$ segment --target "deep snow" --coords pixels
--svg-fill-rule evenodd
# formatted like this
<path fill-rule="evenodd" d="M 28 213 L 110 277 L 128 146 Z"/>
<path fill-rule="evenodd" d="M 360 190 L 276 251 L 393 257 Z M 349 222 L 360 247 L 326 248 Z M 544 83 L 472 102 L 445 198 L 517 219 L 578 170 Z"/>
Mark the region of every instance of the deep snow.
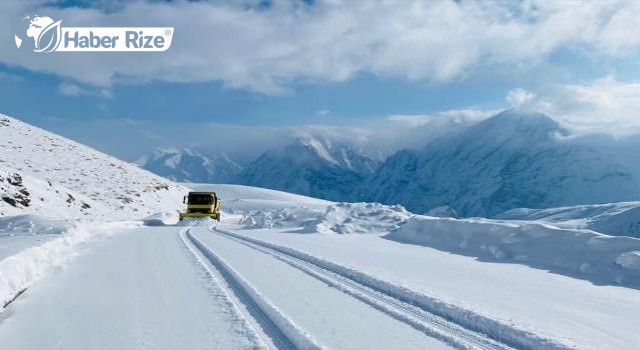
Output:
<path fill-rule="evenodd" d="M 529 209 L 523 208 L 513 209 L 495 216 L 496 219 L 511 220 L 536 221 L 548 223 L 561 228 L 567 228 L 588 229 L 611 235 L 620 235 L 636 237 L 640 237 L 640 202 L 623 202 L 619 203 L 613 203 L 593 205 L 581 205 L 555 208 L 541 209 Z"/>
<path fill-rule="evenodd" d="M 400 228 L 388 234 L 385 238 L 399 242 L 415 244 L 474 257 L 484 261 L 518 263 L 590 281 L 597 284 L 622 285 L 640 289 L 640 269 L 633 267 L 640 264 L 635 254 L 640 253 L 640 239 L 628 237 L 613 237 L 587 230 L 561 229 L 541 223 L 529 222 L 499 222 L 482 219 L 469 219 L 459 220 L 416 216 Z"/>

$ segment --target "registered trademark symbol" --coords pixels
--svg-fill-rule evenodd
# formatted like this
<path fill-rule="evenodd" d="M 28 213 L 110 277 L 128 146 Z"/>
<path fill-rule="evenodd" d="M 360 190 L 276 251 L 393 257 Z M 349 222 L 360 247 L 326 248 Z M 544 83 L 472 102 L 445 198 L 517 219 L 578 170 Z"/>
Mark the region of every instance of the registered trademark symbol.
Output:
<path fill-rule="evenodd" d="M 170 29 L 166 29 L 164 33 L 165 33 L 166 36 L 170 36 L 171 35 L 171 31 Z"/>

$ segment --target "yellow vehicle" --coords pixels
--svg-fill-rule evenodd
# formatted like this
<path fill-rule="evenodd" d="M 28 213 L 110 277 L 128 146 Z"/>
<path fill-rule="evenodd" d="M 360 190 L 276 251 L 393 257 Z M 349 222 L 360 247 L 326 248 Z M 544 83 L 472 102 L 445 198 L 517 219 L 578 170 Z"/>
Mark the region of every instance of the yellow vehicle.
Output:
<path fill-rule="evenodd" d="M 183 202 L 187 204 L 187 210 L 179 215 L 180 220 L 187 218 L 196 218 L 209 217 L 220 222 L 220 213 L 222 202 L 217 196 L 215 192 L 189 192 L 188 195 L 184 198 Z"/>

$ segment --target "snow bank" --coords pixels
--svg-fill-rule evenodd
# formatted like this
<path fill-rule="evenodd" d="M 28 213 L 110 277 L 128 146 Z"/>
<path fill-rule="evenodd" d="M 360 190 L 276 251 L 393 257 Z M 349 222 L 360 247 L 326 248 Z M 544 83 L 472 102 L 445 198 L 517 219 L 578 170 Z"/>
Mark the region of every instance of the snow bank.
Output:
<path fill-rule="evenodd" d="M 488 261 L 519 263 L 591 281 L 596 284 L 608 284 L 640 287 L 640 254 L 640 238 L 608 236 L 587 230 L 563 229 L 544 224 L 527 222 L 504 222 L 481 219 L 469 219 L 461 220 L 420 216 L 414 216 L 405 225 L 385 236 L 385 238 L 404 243 L 416 244 L 465 255 Z"/>
<path fill-rule="evenodd" d="M 268 210 L 254 210 L 247 213 L 240 219 L 240 224 L 247 228 L 254 229 L 293 228 L 304 228 L 312 226 L 318 219 L 322 215 L 323 211 L 315 208 L 301 207 L 295 208 L 287 208 Z"/>
<path fill-rule="evenodd" d="M 628 269 L 640 270 L 640 251 L 630 251 L 632 252 L 621 253 L 616 259 L 616 264 Z"/>
<path fill-rule="evenodd" d="M 160 212 L 155 214 L 154 214 L 143 219 L 142 222 L 145 226 L 160 226 L 173 225 L 177 224 L 179 220 L 179 216 L 177 212 Z"/>
<path fill-rule="evenodd" d="M 356 233 L 377 234 L 387 233 L 397 228 L 408 220 L 413 215 L 398 205 L 390 206 L 377 203 L 337 203 L 328 206 L 323 210 L 305 207 L 270 210 L 262 210 L 249 212 L 240 222 L 247 228 L 255 229 L 292 228 L 303 228 L 300 232 L 311 233 L 317 232 L 331 234 L 352 234 Z"/>
<path fill-rule="evenodd" d="M 52 220 L 30 215 L 24 215 L 15 217 L 5 218 L 0 221 L 0 243 L 3 235 L 34 235 L 55 234 L 57 237 L 23 250 L 15 254 L 0 260 L 0 310 L 14 298 L 53 268 L 64 264 L 75 257 L 78 253 L 80 244 L 89 240 L 108 233 L 118 228 L 129 227 L 135 224 L 131 222 L 107 223 L 100 224 L 78 221 Z"/>
<path fill-rule="evenodd" d="M 67 232 L 70 228 L 74 227 L 74 222 L 70 220 L 56 220 L 38 216 L 25 214 L 12 217 L 6 217 L 0 218 L 0 237 L 6 236 L 27 235 L 54 234 L 61 234 Z"/>
<path fill-rule="evenodd" d="M 381 234 L 389 232 L 397 228 L 408 220 L 412 214 L 407 211 L 400 205 L 394 205 L 390 206 L 377 203 L 337 203 L 326 208 L 325 212 L 312 224 L 317 231 L 323 233 L 332 233 L 347 234 L 356 233 Z"/>
<path fill-rule="evenodd" d="M 595 205 L 582 205 L 543 209 L 531 209 L 523 208 L 513 209 L 498 215 L 494 218 L 502 220 L 510 220 L 539 221 L 549 223 L 555 226 L 563 228 L 588 229 L 603 233 L 610 235 L 623 235 L 635 237 L 640 237 L 640 202 L 621 202 Z"/>

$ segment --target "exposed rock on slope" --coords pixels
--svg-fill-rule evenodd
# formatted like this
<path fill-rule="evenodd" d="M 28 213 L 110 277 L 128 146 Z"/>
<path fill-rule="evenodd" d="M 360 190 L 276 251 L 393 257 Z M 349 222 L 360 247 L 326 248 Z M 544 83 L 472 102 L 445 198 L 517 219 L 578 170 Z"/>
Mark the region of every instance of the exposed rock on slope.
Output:
<path fill-rule="evenodd" d="M 29 213 L 62 217 L 75 217 L 87 215 L 95 215 L 107 218 L 139 218 L 161 211 L 171 211 L 180 207 L 183 194 L 187 189 L 151 173 L 85 146 L 9 117 L 0 115 L 0 175 L 3 179 L 0 183 L 0 189 L 3 198 L 0 202 L 0 215 L 13 215 L 21 213 Z"/>

